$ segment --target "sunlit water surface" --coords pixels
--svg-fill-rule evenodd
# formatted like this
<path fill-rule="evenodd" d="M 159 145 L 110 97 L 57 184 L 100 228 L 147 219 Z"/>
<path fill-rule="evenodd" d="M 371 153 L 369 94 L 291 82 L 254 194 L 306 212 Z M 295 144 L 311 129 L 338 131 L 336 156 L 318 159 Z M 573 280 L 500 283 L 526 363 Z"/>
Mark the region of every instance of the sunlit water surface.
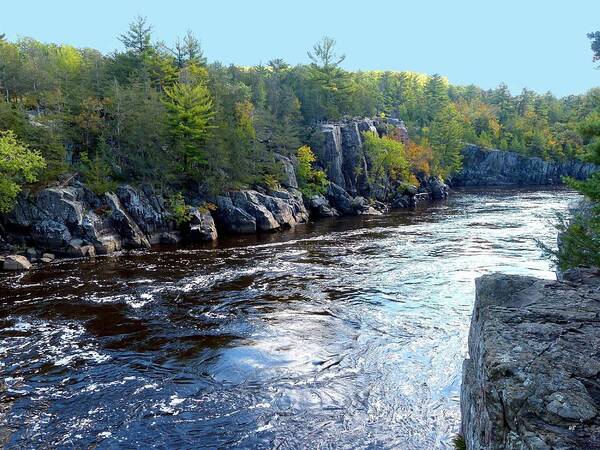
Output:
<path fill-rule="evenodd" d="M 551 244 L 555 241 L 554 218 L 576 195 L 566 191 L 492 191 L 482 194 L 456 191 L 448 201 L 411 212 L 396 212 L 383 216 L 321 221 L 279 234 L 224 239 L 215 247 L 172 249 L 133 253 L 87 261 L 59 261 L 21 276 L 0 277 L 0 396 L 0 436 L 9 448 L 360 448 L 445 449 L 459 426 L 459 389 L 474 290 L 473 278 L 495 271 L 554 278 L 550 262 L 543 258 L 534 238 Z"/>

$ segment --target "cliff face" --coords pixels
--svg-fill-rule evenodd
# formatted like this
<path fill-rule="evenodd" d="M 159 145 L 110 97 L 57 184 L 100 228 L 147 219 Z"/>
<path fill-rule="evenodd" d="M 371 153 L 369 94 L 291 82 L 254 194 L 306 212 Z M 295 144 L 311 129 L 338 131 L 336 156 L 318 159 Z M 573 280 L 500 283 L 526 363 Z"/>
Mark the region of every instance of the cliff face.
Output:
<path fill-rule="evenodd" d="M 348 192 L 352 196 L 369 194 L 367 158 L 363 149 L 362 133 L 368 131 L 377 132 L 373 122 L 368 119 L 358 121 L 354 120 L 345 122 L 330 124 L 322 124 L 321 129 L 324 136 L 324 144 L 316 149 L 316 155 L 326 172 L 330 181 L 336 184 Z"/>
<path fill-rule="evenodd" d="M 510 275 L 495 274 L 481 277 L 476 282 L 477 292 L 469 338 L 469 358 L 464 361 L 461 398 L 462 432 L 469 450 L 540 449 L 600 449 L 600 303 L 600 274 L 592 269 L 565 272 L 562 282 Z"/>
<path fill-rule="evenodd" d="M 371 196 L 377 193 L 377 188 L 369 184 L 369 175 L 371 164 L 363 146 L 363 132 L 373 132 L 383 135 L 387 133 L 393 133 L 406 143 L 408 142 L 408 133 L 402 121 L 395 120 L 352 119 L 340 122 L 322 124 L 321 129 L 324 139 L 323 145 L 316 147 L 315 151 L 318 161 L 323 167 L 328 176 L 329 180 L 348 192 L 352 196 Z"/>
<path fill-rule="evenodd" d="M 495 150 L 487 150 L 470 144 L 463 151 L 463 170 L 452 179 L 453 186 L 522 186 L 547 185 L 558 185 L 562 183 L 561 178 L 567 176 L 579 179 L 584 179 L 599 169 L 597 166 L 574 160 L 562 162 L 545 161 L 536 157 L 532 158 L 526 157 L 514 152 Z"/>

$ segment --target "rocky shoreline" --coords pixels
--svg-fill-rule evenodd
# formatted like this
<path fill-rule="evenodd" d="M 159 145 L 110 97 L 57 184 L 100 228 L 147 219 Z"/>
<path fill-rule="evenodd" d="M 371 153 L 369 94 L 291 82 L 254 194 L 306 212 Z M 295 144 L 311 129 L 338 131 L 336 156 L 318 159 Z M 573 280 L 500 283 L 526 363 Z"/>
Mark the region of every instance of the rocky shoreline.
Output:
<path fill-rule="evenodd" d="M 276 159 L 281 163 L 284 176 L 281 187 L 274 189 L 261 188 L 227 192 L 217 195 L 186 194 L 186 202 L 190 207 L 185 221 L 178 221 L 170 210 L 166 199 L 149 186 L 121 185 L 113 192 L 98 195 L 75 179 L 36 191 L 23 191 L 14 210 L 8 215 L 0 218 L 0 253 L 5 255 L 0 262 L 4 270 L 28 270 L 32 263 L 47 263 L 56 257 L 88 257 L 113 253 L 122 250 L 148 248 L 156 244 L 171 244 L 213 241 L 225 234 L 273 232 L 320 218 L 353 215 L 379 215 L 391 208 L 409 208 L 426 201 L 447 198 L 449 187 L 437 178 L 423 179 L 420 186 L 400 190 L 391 182 L 374 186 L 369 180 L 370 162 L 363 148 L 362 135 L 363 131 L 373 131 L 383 135 L 391 130 L 405 139 L 408 135 L 401 121 L 384 122 L 367 119 L 357 119 L 320 125 L 324 144 L 317 149 L 318 161 L 331 182 L 323 195 L 304 196 L 297 185 L 295 160 L 279 154 Z"/>
<path fill-rule="evenodd" d="M 587 178 L 593 173 L 600 170 L 596 165 L 576 160 L 572 160 L 560 162 L 554 161 L 546 161 L 537 157 L 527 157 L 515 152 L 492 149 L 486 149 L 473 145 L 468 145 L 463 150 L 463 167 L 462 172 L 452 178 L 452 186 L 543 186 L 560 185 L 564 176 L 582 180 Z"/>
<path fill-rule="evenodd" d="M 469 450 L 532 449 L 600 449 L 600 354 L 596 345 L 600 340 L 600 272 L 595 269 L 579 269 L 563 273 L 562 281 L 541 280 L 531 277 L 497 274 L 483 276 L 476 281 L 476 298 L 469 337 L 469 358 L 464 361 L 461 398 L 462 434 Z"/>
<path fill-rule="evenodd" d="M 354 215 L 378 215 L 392 208 L 411 208 L 425 202 L 447 199 L 450 187 L 437 177 L 419 179 L 420 187 L 399 187 L 391 181 L 375 184 L 370 181 L 371 164 L 363 145 L 363 133 L 369 131 L 382 135 L 392 134 L 408 144 L 408 133 L 402 121 L 391 119 L 350 119 L 339 122 L 320 124 L 321 142 L 315 149 L 318 165 L 325 171 L 330 182 L 324 195 L 304 196 L 299 189 L 296 173 L 297 162 L 291 157 L 276 154 L 276 160 L 281 164 L 283 176 L 280 187 L 275 189 L 263 188 L 226 192 L 219 195 L 186 194 L 186 201 L 190 206 L 187 220 L 178 223 L 167 205 L 168 201 L 150 186 L 121 185 L 113 192 L 98 195 L 75 179 L 36 191 L 22 191 L 15 209 L 8 215 L 0 218 L 0 256 L 0 267 L 9 270 L 26 270 L 35 262 L 47 263 L 56 257 L 86 257 L 130 249 L 148 248 L 156 244 L 171 244 L 213 241 L 225 234 L 272 232 L 320 218 Z M 582 179 L 599 169 L 593 165 L 575 161 L 560 163 L 525 157 L 513 152 L 489 150 L 468 144 L 463 152 L 464 162 L 462 171 L 450 180 L 451 186 L 512 186 L 561 184 L 562 175 Z"/>

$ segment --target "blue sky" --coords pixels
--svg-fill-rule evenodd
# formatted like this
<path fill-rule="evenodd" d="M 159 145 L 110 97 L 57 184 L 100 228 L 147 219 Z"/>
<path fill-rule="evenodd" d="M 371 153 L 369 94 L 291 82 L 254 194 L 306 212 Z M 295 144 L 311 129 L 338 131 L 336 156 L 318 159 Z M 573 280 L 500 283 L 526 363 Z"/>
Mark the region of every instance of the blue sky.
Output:
<path fill-rule="evenodd" d="M 156 38 L 169 42 L 189 28 L 201 39 L 206 54 L 210 61 L 251 65 L 280 57 L 293 64 L 308 62 L 306 51 L 325 33 L 337 39 L 339 51 L 348 55 L 343 67 L 354 70 L 389 69 L 443 74 L 456 84 L 475 84 L 487 89 L 505 81 L 515 94 L 526 86 L 539 92 L 551 91 L 558 96 L 581 93 L 600 84 L 600 70 L 594 70 L 586 32 L 600 30 L 600 0 L 519 0 L 490 1 L 486 0 L 382 0 L 376 1 L 304 0 L 300 1 L 270 0 L 161 1 L 149 0 L 50 0 L 27 1 L 2 0 L 0 15 L 0 32 L 5 32 L 10 39 L 27 35 L 43 41 L 93 47 L 108 52 L 120 47 L 117 37 L 137 13 L 146 16 L 153 25 Z"/>

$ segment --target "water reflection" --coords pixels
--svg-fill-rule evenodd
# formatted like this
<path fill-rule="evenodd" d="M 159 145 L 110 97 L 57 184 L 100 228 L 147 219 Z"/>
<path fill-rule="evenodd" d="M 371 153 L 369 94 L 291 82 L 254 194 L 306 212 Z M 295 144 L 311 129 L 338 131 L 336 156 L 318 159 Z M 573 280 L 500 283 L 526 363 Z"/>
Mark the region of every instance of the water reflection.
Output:
<path fill-rule="evenodd" d="M 553 277 L 548 261 L 544 260 L 532 239 L 555 240 L 551 223 L 556 210 L 564 210 L 574 194 L 564 191 L 496 191 L 478 195 L 469 191 L 455 194 L 450 201 L 413 212 L 398 212 L 385 216 L 322 221 L 284 233 L 223 239 L 217 246 L 138 252 L 88 261 L 60 261 L 22 276 L 5 276 L 0 279 L 0 370 L 5 387 L 2 404 L 9 410 L 0 418 L 0 436 L 10 448 L 48 447 L 295 448 L 446 448 L 459 423 L 458 398 L 461 367 L 473 297 L 473 278 L 493 270 Z"/>

